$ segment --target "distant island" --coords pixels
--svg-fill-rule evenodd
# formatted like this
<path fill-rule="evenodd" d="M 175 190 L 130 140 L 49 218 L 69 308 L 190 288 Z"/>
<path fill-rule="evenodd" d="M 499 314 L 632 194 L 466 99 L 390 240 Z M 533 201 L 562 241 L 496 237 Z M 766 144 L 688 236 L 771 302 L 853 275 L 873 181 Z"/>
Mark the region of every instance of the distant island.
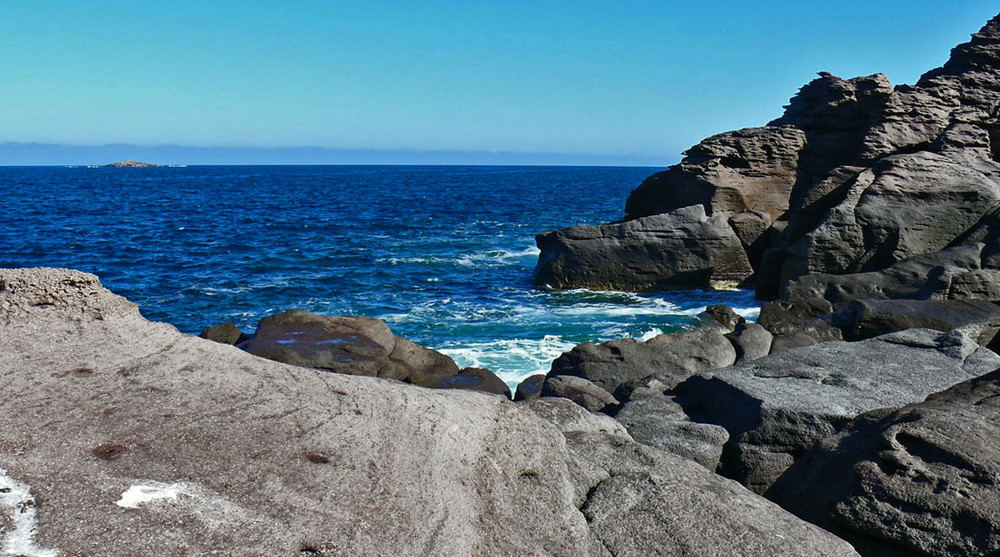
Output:
<path fill-rule="evenodd" d="M 163 165 L 136 161 L 129 159 L 130 160 L 121 161 L 105 165 L 105 167 L 122 168 L 147 168 L 162 167 Z"/>

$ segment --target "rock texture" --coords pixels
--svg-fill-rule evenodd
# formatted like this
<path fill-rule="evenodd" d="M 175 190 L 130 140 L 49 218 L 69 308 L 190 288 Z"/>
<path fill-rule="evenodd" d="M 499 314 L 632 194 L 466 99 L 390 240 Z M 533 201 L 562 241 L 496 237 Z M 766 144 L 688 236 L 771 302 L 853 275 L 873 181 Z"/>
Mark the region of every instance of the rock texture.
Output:
<path fill-rule="evenodd" d="M 985 374 L 1000 366 L 1000 357 L 959 332 L 945 333 L 922 329 L 915 329 L 855 343 L 828 342 L 781 352 L 752 362 L 713 372 L 710 376 L 695 376 L 674 388 L 678 400 L 692 420 L 723 425 L 731 435 L 722 455 L 722 472 L 761 493 L 816 441 L 835 433 L 849 421 L 861 413 L 879 408 L 896 407 L 922 400 L 928 395 L 965 380 Z"/>
<path fill-rule="evenodd" d="M 578 226 L 538 235 L 537 243 L 542 252 L 535 274 L 537 285 L 553 288 L 595 287 L 599 288 L 639 290 L 666 287 L 702 287 L 740 283 L 753 272 L 738 238 L 724 217 L 709 217 L 702 206 L 690 206 L 671 212 L 620 223 L 600 226 Z"/>
<path fill-rule="evenodd" d="M 792 466 L 769 490 L 766 495 L 802 517 L 846 536 L 868 555 L 913 555 L 966 556 L 996 554 L 1000 549 L 1000 450 L 995 442 L 1000 435 L 1000 370 L 932 395 L 927 400 L 898 409 L 869 412 L 858 417 L 837 434 L 823 439 Z"/>
<path fill-rule="evenodd" d="M 555 555 L 665 554 L 686 555 L 854 555 L 846 543 L 693 463 L 637 444 L 611 429 L 559 427 L 503 397 L 458 390 L 430 390 L 379 378 L 328 373 L 258 358 L 235 348 L 178 333 L 172 326 L 145 321 L 134 305 L 102 288 L 94 276 L 71 270 L 0 270 L 0 500 L 0 543 L 24 537 L 29 548 L 69 555 L 221 554 L 226 555 L 507 555 L 532 553 Z M 591 414 L 566 401 L 581 416 Z"/>
<path fill-rule="evenodd" d="M 684 277 L 658 275 L 658 280 L 636 281 L 637 269 L 650 269 L 700 253 L 702 231 L 685 232 L 688 243 L 673 235 L 666 241 L 647 232 L 640 223 L 699 207 L 709 220 L 723 218 L 738 240 L 756 274 L 749 278 L 763 299 L 791 299 L 808 294 L 815 300 L 836 304 L 843 291 L 867 288 L 866 298 L 1000 299 L 997 273 L 1000 232 L 990 223 L 1000 205 L 1000 55 L 1000 15 L 986 24 L 969 42 L 955 48 L 945 66 L 926 73 L 915 86 L 892 87 L 882 74 L 845 80 L 824 72 L 792 98 L 782 117 L 764 126 L 719 134 L 690 149 L 679 164 L 648 178 L 626 201 L 626 221 L 612 226 L 616 233 L 609 236 L 605 227 L 576 227 L 540 236 L 539 276 L 551 287 L 656 288 L 684 285 Z M 552 265 L 567 249 L 564 242 L 552 241 L 566 235 L 604 240 L 573 245 L 573 265 Z M 809 288 L 788 286 L 793 280 L 809 281 L 813 275 L 824 275 Z M 639 266 L 636 245 L 641 245 L 645 261 Z M 579 271 L 587 268 L 601 269 L 598 275 Z"/>
<path fill-rule="evenodd" d="M 262 318 L 254 336 L 239 346 L 257 356 L 285 363 L 346 374 L 386 377 L 434 388 L 446 388 L 451 386 L 460 370 L 453 360 L 445 355 L 394 335 L 386 324 L 376 319 L 352 316 L 331 317 L 300 310 L 292 310 Z"/>
<path fill-rule="evenodd" d="M 548 377 L 565 376 L 575 376 L 584 378 L 613 394 L 626 383 L 652 376 L 671 387 L 695 373 L 730 365 L 736 361 L 736 352 L 731 343 L 719 331 L 705 330 L 691 333 L 659 335 L 645 342 L 627 338 L 600 344 L 584 343 L 563 354 L 553 362 Z"/>

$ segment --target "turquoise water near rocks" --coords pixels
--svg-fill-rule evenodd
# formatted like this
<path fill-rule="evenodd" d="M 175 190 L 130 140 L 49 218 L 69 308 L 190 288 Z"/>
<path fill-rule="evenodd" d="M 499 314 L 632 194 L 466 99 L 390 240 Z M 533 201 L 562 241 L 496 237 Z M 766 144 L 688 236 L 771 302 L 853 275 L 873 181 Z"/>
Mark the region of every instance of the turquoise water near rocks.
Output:
<path fill-rule="evenodd" d="M 3 188 L 0 267 L 46 266 L 74 268 L 98 274 L 105 286 L 137 303 L 146 318 L 170 323 L 191 334 L 228 320 L 251 332 L 261 317 L 292 308 L 333 315 L 363 315 L 385 320 L 396 334 L 451 355 L 460 365 L 491 368 L 512 385 L 527 375 L 547 371 L 553 359 L 576 344 L 631 336 L 639 338 L 701 326 L 695 317 L 708 304 L 727 303 L 751 318 L 758 309 L 751 292 L 678 291 L 640 294 L 581 290 L 554 292 L 535 289 L 530 281 L 536 260 L 535 233 L 575 224 L 597 224 L 621 218 L 627 194 L 657 168 L 597 167 L 209 166 L 177 168 L 0 167 L 0 183 Z"/>

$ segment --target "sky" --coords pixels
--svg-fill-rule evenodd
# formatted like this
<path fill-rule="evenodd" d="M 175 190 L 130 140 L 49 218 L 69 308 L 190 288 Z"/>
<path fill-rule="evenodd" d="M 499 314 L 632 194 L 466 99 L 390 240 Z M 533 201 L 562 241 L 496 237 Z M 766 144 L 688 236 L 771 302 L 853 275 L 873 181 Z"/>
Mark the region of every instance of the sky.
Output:
<path fill-rule="evenodd" d="M 490 152 L 572 155 L 580 159 L 676 163 L 682 151 L 708 135 L 742 127 L 759 126 L 779 116 L 788 99 L 820 70 L 846 77 L 885 72 L 894 84 L 915 82 L 923 72 L 944 63 L 952 46 L 965 41 L 999 10 L 995 1 L 841 0 L 837 2 L 769 1 L 510 0 L 506 1 L 259 0 L 159 1 L 0 0 L 0 152 L 4 142 L 74 145 L 115 144 L 274 148 L 315 147 L 386 152 Z"/>

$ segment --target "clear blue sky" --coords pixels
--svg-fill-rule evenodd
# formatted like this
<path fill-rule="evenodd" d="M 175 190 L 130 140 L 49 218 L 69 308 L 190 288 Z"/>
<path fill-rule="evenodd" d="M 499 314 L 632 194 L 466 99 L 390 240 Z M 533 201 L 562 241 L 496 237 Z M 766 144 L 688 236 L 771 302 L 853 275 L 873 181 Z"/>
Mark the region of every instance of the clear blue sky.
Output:
<path fill-rule="evenodd" d="M 1000 9 L 996 1 L 842 0 L 838 2 L 772 1 L 466 1 L 242 0 L 104 1 L 0 0 L 0 142 L 180 144 L 206 146 L 313 146 L 372 149 L 501 151 L 644 156 L 676 161 L 679 152 L 705 136 L 733 128 L 761 125 L 780 114 L 783 103 L 820 70 L 847 77 L 884 71 L 894 83 L 913 83 L 921 73 L 946 61 L 950 47 L 965 40 Z"/>

